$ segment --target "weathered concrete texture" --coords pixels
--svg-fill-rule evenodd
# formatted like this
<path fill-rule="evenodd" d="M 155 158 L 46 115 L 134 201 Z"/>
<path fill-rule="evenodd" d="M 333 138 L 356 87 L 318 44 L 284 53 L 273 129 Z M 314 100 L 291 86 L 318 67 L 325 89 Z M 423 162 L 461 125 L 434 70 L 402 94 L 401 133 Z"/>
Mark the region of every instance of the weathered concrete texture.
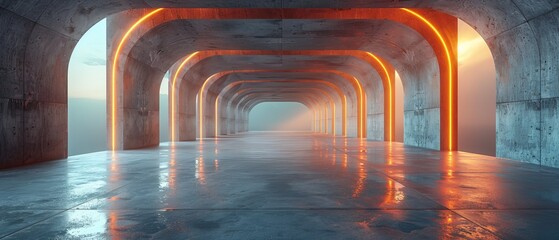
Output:
<path fill-rule="evenodd" d="M 367 121 L 368 119 L 367 128 L 367 139 L 379 141 L 384 141 L 384 114 L 368 114 Z"/>
<path fill-rule="evenodd" d="M 39 159 L 48 160 L 54 160 L 67 157 L 67 108 L 67 104 L 63 103 L 31 102 L 25 105 L 24 122 L 25 131 L 24 140 L 24 164 L 36 163 L 42 160 Z"/>
<path fill-rule="evenodd" d="M 436 57 L 422 58 L 418 56 L 411 56 L 412 61 L 398 69 L 398 73 L 401 75 L 405 94 L 404 99 L 404 143 L 409 145 L 433 149 L 440 149 L 440 73 Z M 425 49 L 421 51 L 432 51 L 424 42 L 413 47 L 420 49 Z M 432 53 L 426 56 L 434 54 Z"/>
<path fill-rule="evenodd" d="M 153 89 L 157 82 L 144 82 L 129 78 L 125 78 L 123 82 L 123 87 L 124 93 L 122 97 L 122 116 L 119 117 L 123 121 L 122 130 L 123 135 L 122 142 L 122 148 L 127 149 L 132 149 L 144 147 L 155 146 L 159 144 L 159 92 L 147 91 L 147 89 Z M 146 69 L 144 62 L 136 61 L 133 59 L 127 59 L 127 71 L 141 72 L 145 77 L 162 79 L 164 72 L 154 71 L 142 71 Z"/>
<path fill-rule="evenodd" d="M 543 14 L 545 14 L 553 9 L 557 9 L 559 6 L 559 2 L 555 0 L 528 1 L 522 0 L 511 0 L 511 2 L 514 2 L 515 6 L 519 8 L 523 15 L 526 19 L 530 19 L 534 18 Z"/>
<path fill-rule="evenodd" d="M 529 24 L 525 23 L 508 31 L 487 40 L 489 46 L 494 57 L 497 76 L 497 103 L 531 100 L 540 98 L 540 67 L 539 50 L 532 30 Z"/>
<path fill-rule="evenodd" d="M 199 88 L 189 83 L 181 84 L 180 89 L 182 93 L 178 104 L 177 114 L 182 115 L 178 122 L 179 126 L 176 130 L 178 133 L 177 139 L 180 141 L 189 141 L 196 140 L 198 127 L 196 126 L 197 118 L 196 119 L 197 114 L 196 97 L 198 92 L 195 89 Z M 191 105 L 187 105 L 182 103 L 192 103 Z M 194 123 L 192 124 L 186 124 L 188 123 Z M 182 117 L 183 115 L 187 117 Z"/>
<path fill-rule="evenodd" d="M 23 159 L 24 133 L 23 127 L 24 125 L 23 119 L 24 109 L 24 101 L 19 100 L 0 98 L 0 113 L 2 117 L 0 119 L 0 166 L 7 167 L 14 166 L 22 164 Z"/>
<path fill-rule="evenodd" d="M 505 103 L 500 103 L 496 105 L 497 115 L 497 123 L 496 156 L 518 160 L 531 163 L 540 164 L 540 133 L 540 100 L 528 101 Z"/>
<path fill-rule="evenodd" d="M 68 60 L 77 41 L 38 25 L 36 25 L 26 48 L 24 77 L 25 81 L 24 127 L 25 131 L 24 148 L 24 164 L 33 163 L 40 161 L 59 159 L 67 156 L 67 79 Z M 39 62 L 42 64 L 34 64 Z"/>
<path fill-rule="evenodd" d="M 0 139 L 1 151 L 0 167 L 6 167 L 64 158 L 67 154 L 67 103 L 67 94 L 66 90 L 67 78 L 67 65 L 71 52 L 77 41 L 42 26 L 35 24 L 28 19 L 17 15 L 4 9 L 0 9 L 0 25 L 10 28 L 0 39 L 0 43 L 3 47 L 0 51 L 0 99 L 2 103 L 2 117 L 0 128 L 2 135 Z"/>
<path fill-rule="evenodd" d="M 26 45 L 26 39 L 28 39 L 33 26 L 33 23 L 9 11 L 0 8 L 0 26 L 9 26 L 11 27 L 10 31 L 2 32 L 2 37 L 0 37 L 0 57 L 0 82 L 0 98 L 23 99 L 23 74 L 24 68 L 20 67 L 24 65 L 24 56 Z"/>
<path fill-rule="evenodd" d="M 526 162 L 556 166 L 553 146 L 559 146 L 559 139 L 548 134 L 554 130 L 545 128 L 556 122 L 559 116 L 551 114 L 552 102 L 540 98 L 559 97 L 559 70 L 557 66 L 559 50 L 556 45 L 558 37 L 557 19 L 558 11 L 543 10 L 549 6 L 542 2 L 523 11 L 530 15 L 542 13 L 527 23 L 522 24 L 487 40 L 494 56 L 497 72 L 497 156 L 509 158 Z M 547 108 L 540 111 L 540 100 Z M 526 3 L 521 6 L 527 7 Z"/>
<path fill-rule="evenodd" d="M 39 25 L 36 25 L 28 43 L 26 48 L 24 77 L 25 81 L 25 97 L 27 101 L 36 101 L 56 103 L 67 103 L 67 81 L 69 59 L 74 48 L 77 43 L 77 40 L 72 39 Z M 34 64 L 39 61 L 42 64 Z"/>
<path fill-rule="evenodd" d="M 159 111 L 152 111 L 133 109 L 123 109 L 124 130 L 127 134 L 124 136 L 123 149 L 135 149 L 144 147 L 155 146 L 159 145 Z"/>
<path fill-rule="evenodd" d="M 545 166 L 559 167 L 559 153 L 558 149 L 559 143 L 559 98 L 551 98 L 549 99 L 542 99 L 541 106 L 541 124 L 542 122 L 541 131 L 541 164 Z"/>
<path fill-rule="evenodd" d="M 556 46 L 559 41 L 559 9 L 531 20 L 530 24 L 537 37 L 541 62 L 541 98 L 548 98 L 559 97 L 559 48 Z"/>
<path fill-rule="evenodd" d="M 440 149 L 440 118 L 441 120 L 440 112 L 440 108 L 433 108 L 429 109 L 424 109 L 424 119 L 426 123 L 425 126 L 426 127 L 425 132 L 425 141 L 424 145 L 428 148 L 438 150 Z"/>
<path fill-rule="evenodd" d="M 404 143 L 410 145 L 423 147 L 433 149 L 440 149 L 440 134 L 438 130 L 440 125 L 440 108 L 434 108 L 432 109 L 422 109 L 414 111 L 404 111 L 404 129 L 406 129 L 404 133 Z"/>

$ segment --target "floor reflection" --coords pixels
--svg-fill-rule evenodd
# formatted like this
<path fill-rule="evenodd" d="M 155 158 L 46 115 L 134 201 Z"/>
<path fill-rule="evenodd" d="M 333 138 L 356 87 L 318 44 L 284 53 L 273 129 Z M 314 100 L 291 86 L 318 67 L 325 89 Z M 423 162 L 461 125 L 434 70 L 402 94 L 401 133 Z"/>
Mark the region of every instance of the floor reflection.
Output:
<path fill-rule="evenodd" d="M 195 178 L 198 180 L 199 184 L 204 185 L 206 184 L 206 179 L 205 168 L 204 163 L 205 165 L 204 154 L 204 145 L 202 142 L 199 144 L 198 151 L 199 154 L 195 161 Z"/>
<path fill-rule="evenodd" d="M 118 196 L 113 196 L 108 199 L 109 205 L 108 220 L 105 212 L 103 217 L 98 220 L 103 220 L 106 226 L 104 226 L 105 228 L 98 230 L 101 232 L 107 228 L 111 239 L 117 240 L 121 240 L 119 229 L 118 219 L 119 217 L 117 202 Z M 111 162 L 111 166 L 109 174 L 109 185 L 112 189 L 116 187 L 120 184 L 121 176 L 120 169 L 118 165 L 119 160 L 116 152 L 112 152 Z"/>
<path fill-rule="evenodd" d="M 440 152 L 404 146 L 398 143 L 376 142 L 360 139 L 301 133 L 250 133 L 219 138 L 213 141 L 164 144 L 158 148 L 87 154 L 65 161 L 0 172 L 2 195 L 0 199 L 0 238 L 9 235 L 7 239 L 82 239 L 250 239 L 273 238 L 298 239 L 509 239 L 522 238 L 549 239 L 559 235 L 559 231 L 554 225 L 559 219 L 559 170 L 461 152 Z"/>

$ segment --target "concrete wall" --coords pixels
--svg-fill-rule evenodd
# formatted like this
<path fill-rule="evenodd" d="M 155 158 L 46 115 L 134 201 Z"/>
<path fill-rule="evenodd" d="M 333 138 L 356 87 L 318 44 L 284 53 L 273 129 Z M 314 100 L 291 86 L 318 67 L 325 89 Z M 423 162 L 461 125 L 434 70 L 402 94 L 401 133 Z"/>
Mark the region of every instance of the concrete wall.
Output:
<path fill-rule="evenodd" d="M 67 68 L 71 52 L 77 42 L 77 37 L 64 34 L 45 26 L 36 24 L 36 20 L 15 13 L 0 7 L 0 25 L 3 29 L 0 40 L 0 94 L 0 168 L 15 166 L 63 158 L 67 157 Z"/>
<path fill-rule="evenodd" d="M 413 68 L 399 69 L 405 91 L 404 102 L 404 143 L 410 145 L 434 149 L 440 149 L 440 87 L 439 80 L 440 76 L 437 61 L 434 56 L 429 59 L 424 58 L 421 62 L 416 62 L 417 66 Z"/>
<path fill-rule="evenodd" d="M 66 95 L 67 69 L 71 51 L 82 34 L 99 19 L 125 9 L 167 5 L 160 2 L 148 4 L 144 1 L 66 1 L 62 0 L 42 1 L 0 1 L 0 42 L 3 47 L 0 51 L 0 154 L 0 167 L 6 167 L 51 160 L 66 157 L 67 105 Z M 456 1 L 410 1 L 386 4 L 377 1 L 353 3 L 349 1 L 342 2 L 333 1 L 292 1 L 290 6 L 341 7 L 415 6 L 439 9 L 459 17 L 477 29 L 488 42 L 496 63 L 498 77 L 497 110 L 497 156 L 557 167 L 558 154 L 555 148 L 559 145 L 557 134 L 558 119 L 556 103 L 559 96 L 559 72 L 558 61 L 559 51 L 556 45 L 559 40 L 559 4 L 556 0 L 500 1 L 466 0 Z M 416 107 L 406 106 L 406 120 L 416 122 L 420 134 L 425 140 L 407 135 L 407 142 L 428 147 L 431 142 L 436 142 L 437 136 L 426 134 L 440 132 L 433 127 L 439 114 L 436 105 Z M 225 1 L 222 6 L 252 6 L 273 7 L 278 1 L 265 1 L 249 4 L 243 1 Z M 183 1 L 167 4 L 171 6 L 208 6 L 204 1 Z M 130 113 L 145 116 L 157 115 L 154 108 Z M 401 64 L 393 63 L 404 78 L 413 78 L 412 74 L 406 74 Z M 406 83 L 406 95 L 410 94 L 410 85 Z M 153 122 L 141 126 L 150 130 Z M 422 121 L 429 127 L 421 128 Z M 423 119 L 415 121 L 413 117 Z M 151 132 L 149 136 L 158 134 Z"/>
<path fill-rule="evenodd" d="M 551 12 L 543 12 L 526 22 L 490 37 L 487 40 L 494 57 L 497 71 L 497 156 L 550 166 L 559 167 L 559 154 L 556 150 L 556 146 L 559 146 L 559 136 L 556 131 L 559 122 L 555 104 L 559 95 L 559 52 L 556 45 L 559 40 L 559 11 L 555 10 Z M 533 12 L 529 9 L 525 9 L 524 13 Z"/>

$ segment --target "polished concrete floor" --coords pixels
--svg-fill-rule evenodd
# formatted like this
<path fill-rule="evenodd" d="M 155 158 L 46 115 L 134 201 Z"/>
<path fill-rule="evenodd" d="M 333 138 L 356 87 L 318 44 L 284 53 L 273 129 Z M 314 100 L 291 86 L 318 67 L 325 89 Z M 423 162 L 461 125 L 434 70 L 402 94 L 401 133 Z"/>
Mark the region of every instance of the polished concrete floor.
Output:
<path fill-rule="evenodd" d="M 165 144 L 158 148 L 116 152 L 102 152 L 75 156 L 68 159 L 21 168 L 0 171 L 0 238 L 7 239 L 324 239 L 559 239 L 559 170 L 467 153 L 444 153 L 395 144 L 300 133 L 249 133 L 198 142 L 183 142 L 172 146 Z"/>

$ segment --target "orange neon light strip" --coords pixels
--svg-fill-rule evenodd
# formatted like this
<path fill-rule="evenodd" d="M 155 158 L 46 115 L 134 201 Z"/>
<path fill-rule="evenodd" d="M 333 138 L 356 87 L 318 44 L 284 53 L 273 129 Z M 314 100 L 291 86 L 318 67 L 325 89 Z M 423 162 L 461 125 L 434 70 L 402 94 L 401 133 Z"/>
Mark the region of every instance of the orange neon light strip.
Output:
<path fill-rule="evenodd" d="M 116 49 L 115 54 L 113 59 L 113 63 L 111 81 L 111 107 L 112 105 L 111 112 L 111 118 L 112 116 L 111 123 L 112 127 L 111 132 L 112 149 L 113 151 L 117 149 L 116 129 L 117 127 L 117 94 L 116 89 L 117 87 L 116 70 L 121 50 L 124 44 L 128 39 L 131 34 L 141 23 L 150 18 L 150 17 L 163 10 L 163 8 L 159 8 L 149 13 L 143 17 L 133 24 L 123 36 Z"/>
<path fill-rule="evenodd" d="M 198 95 L 198 101 L 199 107 L 198 105 L 199 111 L 199 137 L 201 141 L 203 138 L 203 118 L 204 118 L 203 114 L 204 114 L 202 101 L 203 101 L 201 94 L 200 92 Z"/>
<path fill-rule="evenodd" d="M 215 135 L 216 139 L 219 134 L 218 128 L 219 124 L 219 115 L 218 111 L 219 105 L 219 100 L 220 96 L 219 95 L 216 97 L 215 106 L 215 115 L 214 113 L 215 119 Z"/>
<path fill-rule="evenodd" d="M 319 128 L 320 126 L 319 132 L 322 133 L 323 131 L 323 115 L 322 113 L 323 109 L 321 108 L 319 108 Z"/>
<path fill-rule="evenodd" d="M 413 15 L 418 18 L 430 27 L 436 35 L 439 40 L 443 46 L 447 59 L 447 64 L 449 69 L 448 72 L 449 76 L 448 77 L 448 83 L 449 87 L 448 94 L 449 98 L 448 99 L 449 103 L 448 116 L 448 142 L 449 150 L 454 150 L 456 146 L 453 146 L 453 107 L 452 109 L 453 103 L 453 78 L 452 61 L 450 51 L 447 45 L 445 40 L 442 35 L 438 30 L 431 22 L 421 15 L 411 10 L 406 8 L 401 9 Z"/>
<path fill-rule="evenodd" d="M 324 132 L 326 135 L 328 132 L 328 123 L 327 119 L 328 115 L 328 109 L 327 105 L 324 105 Z"/>
<path fill-rule="evenodd" d="M 190 55 L 182 62 L 181 63 L 177 69 L 173 77 L 171 85 L 172 85 L 171 90 L 171 140 L 172 142 L 176 141 L 176 125 L 175 121 L 176 111 L 176 105 L 175 90 L 177 79 L 183 67 L 195 56 L 200 52 L 195 52 Z"/>
<path fill-rule="evenodd" d="M 247 80 L 243 81 L 234 82 L 226 86 L 224 89 L 229 89 L 237 85 L 245 83 L 250 83 L 273 82 L 292 82 L 287 80 L 285 81 L 279 81 L 257 80 Z M 342 120 L 342 124 L 344 128 L 342 131 L 345 132 L 346 121 L 347 113 L 347 103 L 345 94 L 338 91 L 343 102 L 343 106 L 341 107 L 345 109 L 345 115 Z M 218 121 L 218 110 L 219 106 L 218 100 L 221 95 L 221 93 L 216 97 L 215 108 L 215 123 L 216 135 L 217 137 Z M 204 83 L 200 91 L 199 96 L 203 92 L 206 85 L 214 76 L 220 73 L 216 73 L 208 78 Z M 330 83 L 326 81 L 309 81 L 312 82 L 319 82 L 335 89 L 336 85 Z M 332 106 L 333 110 L 333 114 L 335 117 L 335 104 L 333 99 L 329 95 L 325 93 L 330 99 Z M 237 94 L 239 94 L 249 89 L 245 89 L 238 92 Z M 304 80 L 294 82 L 310 82 Z M 335 121 L 333 117 L 333 124 L 335 127 Z M 203 107 L 199 107 L 200 109 Z M 336 129 L 334 127 L 332 129 Z M 334 131 L 335 136 L 335 130 Z"/>
<path fill-rule="evenodd" d="M 204 115 L 203 104 L 203 96 L 204 90 L 206 86 L 209 81 L 207 80 L 211 79 L 220 74 L 221 73 L 218 73 L 211 75 L 203 84 L 198 94 L 199 98 L 199 125 L 200 139 L 202 139 L 204 135 L 203 136 L 204 130 L 203 131 L 204 126 L 204 119 L 203 113 Z"/>
<path fill-rule="evenodd" d="M 359 138 L 363 138 L 365 136 L 364 121 L 366 121 L 367 118 L 366 113 L 366 105 L 365 94 L 363 89 L 358 79 L 352 76 L 352 77 L 357 84 L 358 88 L 359 88 L 360 100 L 360 113 L 361 117 L 359 119 Z"/>
<path fill-rule="evenodd" d="M 394 117 L 393 112 L 393 108 L 392 79 L 391 79 L 387 69 L 383 62 L 376 56 L 373 54 L 369 52 L 367 52 L 367 54 L 376 60 L 383 69 L 384 72 L 387 79 L 387 83 L 389 95 L 389 137 L 388 141 L 393 141 L 393 127 L 392 125 Z"/>
<path fill-rule="evenodd" d="M 332 135 L 334 136 L 336 135 L 335 118 L 336 111 L 335 110 L 335 102 L 333 101 L 331 102 L 332 114 Z"/>
<path fill-rule="evenodd" d="M 313 109 L 312 108 L 313 114 L 313 119 L 312 128 L 311 126 L 312 131 L 316 131 L 316 111 Z"/>
<path fill-rule="evenodd" d="M 354 81 L 358 88 L 359 107 L 358 110 L 360 117 L 358 117 L 358 129 L 359 127 L 358 136 L 361 138 L 365 136 L 365 130 L 364 124 L 366 120 L 366 95 L 361 85 L 360 81 L 356 78 L 350 75 L 345 75 L 350 77 Z M 210 83 L 213 78 L 218 75 L 223 74 L 223 72 L 214 74 L 205 80 L 200 90 L 199 95 L 199 111 L 201 117 L 203 113 L 203 104 L 200 100 L 200 96 L 203 97 L 205 89 L 208 83 Z M 199 120 L 199 129 L 202 130 L 203 126 L 204 119 L 200 117 Z M 342 124 L 347 127 L 346 118 L 343 118 Z M 334 71 L 326 71 L 336 74 L 341 74 L 341 72 L 332 70 Z M 255 70 L 246 70 L 241 72 L 252 72 Z M 347 101 L 344 105 L 347 110 Z M 347 132 L 346 128 L 344 128 L 343 132 Z M 173 104 L 174 102 L 173 100 L 171 106 L 174 108 Z M 233 71 L 225 71 L 228 72 L 235 72 Z M 347 111 L 346 116 L 347 118 Z"/>
<path fill-rule="evenodd" d="M 342 120 L 347 119 L 347 99 L 345 95 L 343 95 L 343 104 L 344 108 L 342 114 Z M 342 121 L 342 134 L 344 137 L 347 136 L 347 121 Z"/>

